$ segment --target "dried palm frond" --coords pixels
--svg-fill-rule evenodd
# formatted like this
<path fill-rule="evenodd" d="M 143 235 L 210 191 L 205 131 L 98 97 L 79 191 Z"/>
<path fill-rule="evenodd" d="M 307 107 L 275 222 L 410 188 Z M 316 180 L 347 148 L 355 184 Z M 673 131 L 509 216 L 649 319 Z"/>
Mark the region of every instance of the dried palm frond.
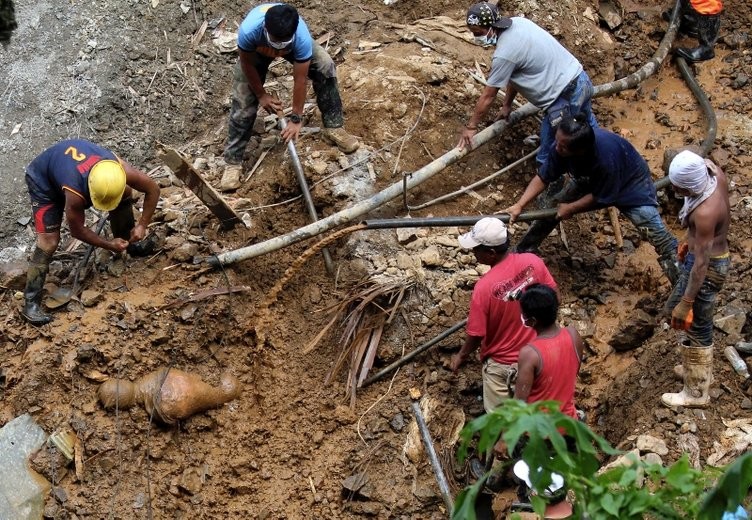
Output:
<path fill-rule="evenodd" d="M 350 406 L 354 407 L 357 388 L 363 383 L 373 365 L 384 329 L 395 317 L 406 295 L 415 284 L 414 279 L 376 277 L 372 277 L 355 285 L 343 300 L 330 308 L 331 319 L 303 349 L 304 354 L 312 351 L 338 322 L 342 324 L 342 332 L 339 343 L 343 346 L 325 380 L 327 384 L 337 376 L 349 360 L 349 369 L 345 394 L 350 397 Z"/>

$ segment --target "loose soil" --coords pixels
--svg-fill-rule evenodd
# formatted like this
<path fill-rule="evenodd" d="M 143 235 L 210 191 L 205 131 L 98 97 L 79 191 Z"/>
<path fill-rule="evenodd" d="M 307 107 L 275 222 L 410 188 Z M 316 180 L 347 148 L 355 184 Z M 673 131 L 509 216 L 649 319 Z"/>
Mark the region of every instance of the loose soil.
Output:
<path fill-rule="evenodd" d="M 257 329 L 261 303 L 288 266 L 313 244 L 303 243 L 214 272 L 191 260 L 272 238 L 309 222 L 283 146 L 273 146 L 251 178 L 226 198 L 252 225 L 223 232 L 211 214 L 160 164 L 157 145 L 172 146 L 190 155 L 208 181 L 218 186 L 234 53 L 219 53 L 211 32 L 234 31 L 249 6 L 237 1 L 64 2 L 17 2 L 20 27 L 8 49 L 0 49 L 2 76 L 0 242 L 3 262 L 26 257 L 34 238 L 22 219 L 28 214 L 22 167 L 57 139 L 79 135 L 109 147 L 159 180 L 164 192 L 152 231 L 160 237 L 163 252 L 148 259 L 115 260 L 98 253 L 93 274 L 85 282 L 93 301 L 70 303 L 49 326 L 34 329 L 20 318 L 19 280 L 9 281 L 0 301 L 0 424 L 27 412 L 48 432 L 72 427 L 83 445 L 84 474 L 56 474 L 44 514 L 49 518 L 443 518 L 447 516 L 427 460 L 404 449 L 412 415 L 408 388 L 417 387 L 434 402 L 431 427 L 455 491 L 465 484 L 463 469 L 452 463 L 453 434 L 458 424 L 481 413 L 479 363 L 470 363 L 454 376 L 448 369 L 449 357 L 463 339 L 458 333 L 389 378 L 358 391 L 354 404 L 346 394 L 346 367 L 324 383 L 342 349 L 339 329 L 332 329 L 314 350 L 303 352 L 308 343 L 330 320 L 328 313 L 364 276 L 413 284 L 399 311 L 385 328 L 374 367 L 382 368 L 465 317 L 472 285 L 481 272 L 471 257 L 453 245 L 458 229 L 421 230 L 406 239 L 391 231 L 355 233 L 330 245 L 338 271 L 329 277 L 318 253 L 294 275 L 269 310 L 261 335 Z M 718 301 L 719 317 L 740 308 L 739 332 L 717 331 L 712 406 L 702 411 L 666 410 L 660 404 L 660 393 L 681 388 L 671 375 L 678 356 L 674 333 L 661 325 L 659 311 L 669 292 L 652 250 L 623 218 L 624 248 L 615 246 L 614 230 L 605 211 L 576 217 L 545 242 L 541 253 L 562 290 L 562 322 L 576 324 L 587 339 L 589 356 L 581 371 L 577 399 L 591 426 L 616 446 L 631 448 L 637 435 L 647 433 L 666 440 L 670 462 L 687 450 L 703 465 L 726 429 L 723 420 L 748 417 L 751 404 L 721 349 L 750 334 L 750 298 L 752 121 L 749 80 L 752 58 L 745 35 L 752 23 L 751 6 L 737 1 L 728 5 L 716 58 L 694 68 L 718 115 L 718 134 L 712 156 L 732 179 L 731 275 Z M 451 149 L 482 87 L 466 72 L 479 66 L 486 73 L 491 55 L 446 30 L 428 29 L 417 21 L 442 15 L 461 24 L 466 4 L 453 0 L 425 3 L 403 0 L 395 4 L 305 1 L 296 4 L 317 38 L 329 34 L 328 47 L 337 62 L 348 130 L 362 138 L 362 152 L 346 158 L 312 132 L 297 143 L 320 215 L 329 215 L 395 182 Z M 511 14 L 524 14 L 551 31 L 580 58 L 596 84 L 636 70 L 653 55 L 665 28 L 658 5 L 624 0 L 624 24 L 612 32 L 597 25 L 597 7 L 584 0 L 550 1 L 519 0 L 506 6 Z M 669 63 L 637 88 L 593 103 L 600 124 L 625 136 L 645 155 L 656 177 L 661 176 L 664 150 L 702 141 L 705 119 L 673 65 Z M 166 365 L 197 374 L 216 385 L 223 371 L 235 373 L 244 387 L 239 399 L 170 427 L 157 425 L 142 407 L 107 413 L 95 400 L 100 375 L 132 380 Z M 537 132 L 537 123 L 529 119 L 409 193 L 412 206 L 472 183 L 533 149 L 522 141 Z M 477 214 L 498 211 L 516 200 L 534 171 L 529 164 L 467 195 L 410 216 Z M 626 330 L 641 310 L 659 326 L 637 348 L 620 354 L 608 346 L 613 335 Z M 83 248 L 65 241 L 48 281 L 66 287 Z M 203 290 L 246 285 L 249 290 L 164 309 L 165 305 Z M 289 99 L 290 69 L 285 63 L 271 69 L 280 96 Z M 678 235 L 676 203 L 670 193 L 660 196 L 666 222 Z M 275 132 L 268 130 L 250 146 L 246 168 L 250 170 Z M 369 484 L 356 495 L 342 491 L 344 479 L 365 472 Z M 373 213 L 385 217 L 408 215 L 400 199 Z M 191 41 L 204 19 L 211 24 L 200 40 Z M 320 126 L 320 116 L 312 109 L 307 126 Z M 369 160 L 353 168 L 340 170 L 361 157 Z"/>

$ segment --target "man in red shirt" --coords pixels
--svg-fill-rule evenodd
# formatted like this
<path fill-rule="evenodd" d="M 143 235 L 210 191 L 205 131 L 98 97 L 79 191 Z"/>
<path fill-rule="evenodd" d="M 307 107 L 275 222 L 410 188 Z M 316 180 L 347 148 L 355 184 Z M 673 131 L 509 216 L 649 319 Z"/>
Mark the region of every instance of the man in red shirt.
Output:
<path fill-rule="evenodd" d="M 523 293 L 520 299 L 523 325 L 535 331 L 536 337 L 519 351 L 518 374 L 515 387 L 515 398 L 530 403 L 549 400 L 561 402 L 561 412 L 577 420 L 577 414 L 574 404 L 575 385 L 584 349 L 582 338 L 574 327 L 561 328 L 556 321 L 559 307 L 558 298 L 554 290 L 544 285 L 536 284 L 528 287 Z"/>
<path fill-rule="evenodd" d="M 480 359 L 482 363 L 484 407 L 486 412 L 490 412 L 510 396 L 508 382 L 518 358 L 520 348 L 534 340 L 535 332 L 522 324 L 518 299 L 524 287 L 536 283 L 541 283 L 555 289 L 556 283 L 541 259 L 532 253 L 510 253 L 506 225 L 498 218 L 486 217 L 477 222 L 471 231 L 459 237 L 459 243 L 464 248 L 472 250 L 478 262 L 492 266 L 491 270 L 479 279 L 473 290 L 466 330 L 467 337 L 459 352 L 452 357 L 450 367 L 455 373 L 474 351 L 480 347 Z"/>

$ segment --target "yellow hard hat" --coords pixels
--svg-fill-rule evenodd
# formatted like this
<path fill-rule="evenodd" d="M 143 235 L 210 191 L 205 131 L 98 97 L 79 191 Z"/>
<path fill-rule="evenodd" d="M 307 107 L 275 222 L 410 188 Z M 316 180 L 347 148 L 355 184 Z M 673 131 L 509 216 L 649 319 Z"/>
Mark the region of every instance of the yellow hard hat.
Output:
<path fill-rule="evenodd" d="M 106 211 L 111 211 L 117 207 L 120 202 L 126 186 L 126 174 L 123 168 L 119 162 L 115 160 L 101 160 L 94 165 L 89 174 L 88 181 L 89 193 L 94 207 L 99 210 Z"/>

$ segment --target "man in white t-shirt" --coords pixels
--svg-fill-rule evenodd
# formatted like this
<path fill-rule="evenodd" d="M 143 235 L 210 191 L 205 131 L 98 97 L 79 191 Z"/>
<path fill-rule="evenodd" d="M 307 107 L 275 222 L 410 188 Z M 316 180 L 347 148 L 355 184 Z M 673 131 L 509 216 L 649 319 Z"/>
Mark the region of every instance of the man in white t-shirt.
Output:
<path fill-rule="evenodd" d="M 485 2 L 473 4 L 469 9 L 466 18 L 468 29 L 474 34 L 476 43 L 484 47 L 496 45 L 486 87 L 477 102 L 472 116 L 463 130 L 458 146 L 461 150 L 471 146 L 471 141 L 500 88 L 506 88 L 506 95 L 497 119 L 507 118 L 512 109 L 512 102 L 518 92 L 536 106 L 545 111 L 540 130 L 540 149 L 536 158 L 539 168 L 545 163 L 554 142 L 555 128 L 564 116 L 585 112 L 592 127 L 598 126 L 591 109 L 592 84 L 579 61 L 550 34 L 530 20 L 520 17 L 509 18 L 501 17 L 496 6 Z"/>

